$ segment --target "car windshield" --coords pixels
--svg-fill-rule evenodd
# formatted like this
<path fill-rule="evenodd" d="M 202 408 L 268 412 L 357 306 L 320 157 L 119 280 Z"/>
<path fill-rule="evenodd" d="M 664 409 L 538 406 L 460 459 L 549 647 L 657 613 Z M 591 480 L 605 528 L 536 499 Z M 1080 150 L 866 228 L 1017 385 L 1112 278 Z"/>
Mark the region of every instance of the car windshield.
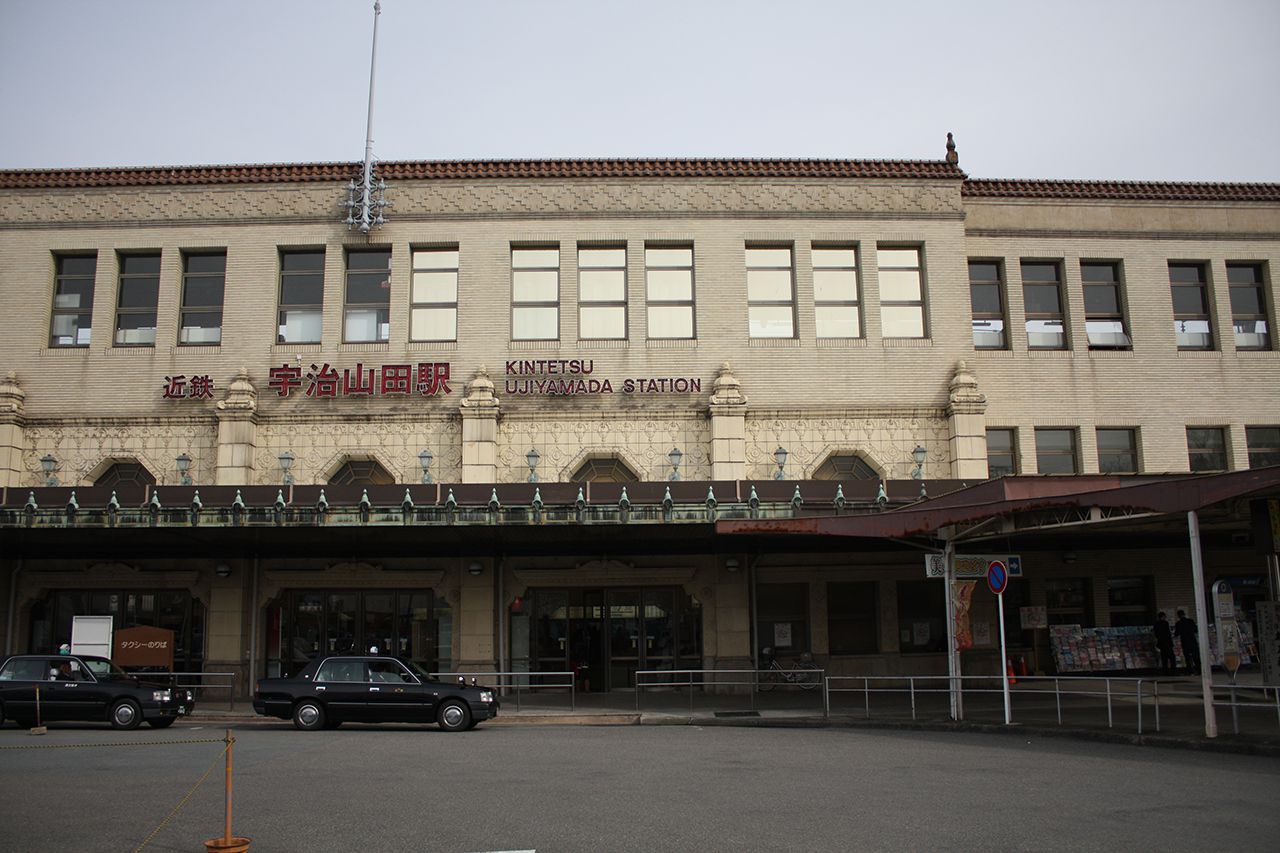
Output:
<path fill-rule="evenodd" d="M 415 662 L 407 660 L 403 661 L 413 674 L 423 682 L 432 681 L 438 681 L 438 679 L 432 676 L 424 669 Z"/>
<path fill-rule="evenodd" d="M 109 660 L 84 660 L 83 663 L 98 680 L 127 680 L 131 678 L 129 674 Z"/>

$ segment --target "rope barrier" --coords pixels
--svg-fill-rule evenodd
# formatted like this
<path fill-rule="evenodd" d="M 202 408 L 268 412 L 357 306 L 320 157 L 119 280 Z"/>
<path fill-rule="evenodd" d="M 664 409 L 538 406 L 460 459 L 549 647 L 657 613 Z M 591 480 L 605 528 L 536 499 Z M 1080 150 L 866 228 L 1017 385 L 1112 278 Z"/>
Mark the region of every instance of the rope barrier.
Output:
<path fill-rule="evenodd" d="M 104 743 L 60 744 L 38 744 L 15 746 L 0 746 L 0 750 L 65 749 L 78 748 L 128 747 L 133 746 L 160 746 L 190 744 L 225 743 L 225 737 L 215 739 L 204 739 L 153 741 L 120 742 Z"/>
<path fill-rule="evenodd" d="M 185 805 L 200 786 L 204 783 L 231 746 L 229 742 L 215 758 L 213 762 L 203 775 L 159 825 L 135 848 L 134 853 L 143 850 L 154 838 Z M 215 742 L 226 742 L 224 740 Z"/>

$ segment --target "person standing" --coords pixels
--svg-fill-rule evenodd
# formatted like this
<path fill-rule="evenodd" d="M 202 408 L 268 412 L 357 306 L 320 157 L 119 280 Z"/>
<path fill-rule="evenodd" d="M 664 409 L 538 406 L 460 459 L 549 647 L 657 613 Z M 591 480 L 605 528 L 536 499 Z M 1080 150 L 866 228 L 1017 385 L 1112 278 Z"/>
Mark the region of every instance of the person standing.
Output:
<path fill-rule="evenodd" d="M 1175 668 L 1175 657 L 1172 631 L 1167 619 L 1165 612 L 1161 611 L 1158 615 L 1157 620 L 1153 627 L 1153 632 L 1161 662 L 1162 675 L 1172 675 Z"/>
<path fill-rule="evenodd" d="M 1200 670 L 1200 662 L 1198 640 L 1198 628 L 1194 621 L 1186 617 L 1185 611 L 1178 609 L 1176 622 L 1173 629 L 1181 645 L 1183 655 L 1189 674 L 1198 674 Z"/>

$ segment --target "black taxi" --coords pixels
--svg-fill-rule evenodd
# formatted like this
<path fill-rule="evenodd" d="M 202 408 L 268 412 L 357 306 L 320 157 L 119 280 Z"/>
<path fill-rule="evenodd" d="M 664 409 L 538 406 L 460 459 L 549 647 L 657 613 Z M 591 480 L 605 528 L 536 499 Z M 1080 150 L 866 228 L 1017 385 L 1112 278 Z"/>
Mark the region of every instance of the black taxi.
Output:
<path fill-rule="evenodd" d="M 60 655 L 20 655 L 7 658 L 0 666 L 0 723 L 9 718 L 25 729 L 39 723 L 62 721 L 104 721 L 119 729 L 135 729 L 144 721 L 156 728 L 164 728 L 193 710 L 193 692 L 185 687 L 145 685 L 103 656 Z"/>

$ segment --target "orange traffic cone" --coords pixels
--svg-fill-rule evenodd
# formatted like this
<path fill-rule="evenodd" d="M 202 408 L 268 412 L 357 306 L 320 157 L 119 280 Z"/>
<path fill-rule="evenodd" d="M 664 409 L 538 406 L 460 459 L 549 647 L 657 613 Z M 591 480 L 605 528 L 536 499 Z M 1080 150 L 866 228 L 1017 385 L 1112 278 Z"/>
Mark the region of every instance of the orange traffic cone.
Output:
<path fill-rule="evenodd" d="M 1006 675 L 1009 684 L 1016 684 L 1017 682 L 1016 676 L 1012 661 L 1011 659 L 1007 659 L 1006 664 Z"/>

